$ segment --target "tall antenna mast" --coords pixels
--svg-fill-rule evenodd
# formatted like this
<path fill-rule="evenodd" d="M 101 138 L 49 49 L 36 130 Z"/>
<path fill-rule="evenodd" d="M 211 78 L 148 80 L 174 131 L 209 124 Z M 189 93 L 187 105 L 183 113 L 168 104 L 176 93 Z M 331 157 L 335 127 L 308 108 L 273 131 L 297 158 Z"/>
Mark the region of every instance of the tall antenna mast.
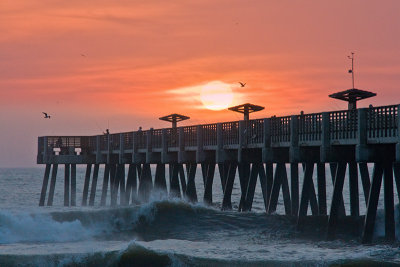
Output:
<path fill-rule="evenodd" d="M 348 56 L 349 59 L 351 59 L 352 65 L 351 69 L 349 70 L 347 71 L 352 74 L 352 86 L 353 90 L 355 88 L 354 85 L 354 52 L 351 52 L 351 56 Z"/>

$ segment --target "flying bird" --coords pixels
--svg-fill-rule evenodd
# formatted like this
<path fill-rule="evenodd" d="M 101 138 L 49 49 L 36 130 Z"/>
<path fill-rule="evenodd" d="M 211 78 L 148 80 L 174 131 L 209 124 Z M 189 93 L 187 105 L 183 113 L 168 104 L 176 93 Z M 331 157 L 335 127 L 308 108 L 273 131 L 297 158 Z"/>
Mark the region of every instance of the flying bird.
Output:
<path fill-rule="evenodd" d="M 242 86 L 240 87 L 245 87 L 246 83 L 241 82 L 237 82 Z"/>
<path fill-rule="evenodd" d="M 46 118 L 50 119 L 52 117 L 45 112 L 41 112 L 44 114 L 44 118 Z"/>

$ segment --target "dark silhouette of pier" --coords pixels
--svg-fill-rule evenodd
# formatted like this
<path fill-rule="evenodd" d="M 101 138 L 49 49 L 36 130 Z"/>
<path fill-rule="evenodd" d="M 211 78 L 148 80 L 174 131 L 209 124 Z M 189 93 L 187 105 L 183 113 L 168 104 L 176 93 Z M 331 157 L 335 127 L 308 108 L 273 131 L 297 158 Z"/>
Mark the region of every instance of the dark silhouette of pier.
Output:
<path fill-rule="evenodd" d="M 386 239 L 392 242 L 395 238 L 394 201 L 394 178 L 399 192 L 400 188 L 400 134 L 399 105 L 395 105 L 355 109 L 355 104 L 351 104 L 351 109 L 345 110 L 250 120 L 246 120 L 180 127 L 168 116 L 174 127 L 94 136 L 44 136 L 38 138 L 37 164 L 46 164 L 42 190 L 39 204 L 43 206 L 47 197 L 47 205 L 52 205 L 58 165 L 65 164 L 65 184 L 64 205 L 76 206 L 76 164 L 87 164 L 81 205 L 94 205 L 96 188 L 100 165 L 104 166 L 104 172 L 101 205 L 106 205 L 107 191 L 110 191 L 111 205 L 124 205 L 148 201 L 153 189 L 161 190 L 173 197 L 182 197 L 192 202 L 198 201 L 195 176 L 199 164 L 205 186 L 203 200 L 210 205 L 213 201 L 212 191 L 215 169 L 218 164 L 223 192 L 222 209 L 227 210 L 232 209 L 231 197 L 233 185 L 238 173 L 241 192 L 239 211 L 251 211 L 257 180 L 260 182 L 266 213 L 270 214 L 276 211 L 279 194 L 283 194 L 285 214 L 296 217 L 299 230 L 303 227 L 309 216 L 320 216 L 325 218 L 327 239 L 334 239 L 340 221 L 347 218 L 359 219 L 363 243 L 371 243 L 382 181 L 384 188 L 385 230 Z M 343 187 L 348 169 L 350 212 L 346 215 L 343 197 Z M 365 215 L 360 216 L 359 190 L 363 190 L 367 206 Z M 333 186 L 331 206 L 327 205 L 327 186 Z M 332 182 L 327 180 L 325 170 L 330 167 Z M 166 182 L 166 164 L 169 165 L 169 189 Z M 373 164 L 373 173 L 369 173 L 367 163 Z M 150 164 L 155 164 L 155 174 L 151 171 Z M 125 164 L 129 165 L 129 171 L 125 173 Z M 302 175 L 304 183 L 300 184 L 299 179 Z M 310 206 L 311 215 L 306 212 Z M 360 178 L 362 188 L 358 188 Z M 314 170 L 318 174 L 313 178 Z M 49 179 L 50 187 L 47 194 Z"/>

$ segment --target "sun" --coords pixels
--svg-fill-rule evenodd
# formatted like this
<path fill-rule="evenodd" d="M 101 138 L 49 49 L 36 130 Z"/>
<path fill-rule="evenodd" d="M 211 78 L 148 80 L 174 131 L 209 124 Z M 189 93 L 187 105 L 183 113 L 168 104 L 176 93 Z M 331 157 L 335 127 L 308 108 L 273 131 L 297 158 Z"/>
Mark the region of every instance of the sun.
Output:
<path fill-rule="evenodd" d="M 231 104 L 233 100 L 234 96 L 230 84 L 225 83 L 218 81 L 213 81 L 203 86 L 201 91 L 200 98 L 205 108 L 212 110 L 220 110 L 228 108 Z"/>

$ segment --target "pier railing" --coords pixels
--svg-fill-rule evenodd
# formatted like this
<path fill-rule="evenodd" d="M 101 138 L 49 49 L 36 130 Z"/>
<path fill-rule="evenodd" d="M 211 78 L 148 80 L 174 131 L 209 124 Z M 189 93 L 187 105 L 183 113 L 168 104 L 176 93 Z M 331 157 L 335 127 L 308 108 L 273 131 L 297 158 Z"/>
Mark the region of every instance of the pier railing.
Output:
<path fill-rule="evenodd" d="M 326 112 L 329 119 L 328 125 L 329 133 L 323 134 L 324 117 L 322 113 L 304 114 L 292 116 L 275 117 L 245 121 L 241 125 L 240 121 L 226 122 L 209 124 L 182 127 L 182 131 L 178 128 L 157 129 L 92 136 L 49 136 L 39 137 L 38 144 L 38 155 L 48 155 L 53 154 L 60 155 L 77 153 L 76 149 L 79 148 L 81 154 L 95 154 L 97 150 L 104 151 L 122 149 L 128 152 L 134 148 L 141 150 L 167 148 L 176 151 L 179 147 L 195 147 L 199 145 L 198 135 L 201 128 L 201 145 L 206 149 L 217 149 L 217 145 L 236 147 L 242 145 L 249 148 L 266 146 L 265 140 L 270 140 L 270 145 L 274 147 L 289 147 L 292 138 L 298 140 L 300 145 L 317 146 L 321 145 L 322 136 L 329 136 L 330 145 L 346 145 L 357 144 L 359 121 L 361 111 L 366 113 L 367 143 L 398 143 L 400 139 L 399 134 L 399 105 L 391 105 L 389 106 L 374 107 L 355 110 L 347 110 Z M 222 131 L 222 138 L 218 139 L 218 126 Z M 270 125 L 265 129 L 265 121 Z M 179 138 L 179 134 L 183 134 L 183 138 Z M 290 130 L 295 125 L 297 129 Z M 297 120 L 296 124 L 292 120 Z M 180 146 L 179 142 L 184 142 Z"/>
<path fill-rule="evenodd" d="M 367 124 L 368 134 L 368 138 L 370 142 L 377 142 L 375 143 L 384 142 L 390 142 L 395 140 L 398 134 L 398 105 L 390 105 L 392 106 L 387 106 L 371 108 L 368 110 L 367 117 L 368 122 Z"/>
<path fill-rule="evenodd" d="M 306 114 L 298 116 L 299 124 L 299 139 L 300 143 L 318 142 L 321 141 L 322 129 L 322 113 L 316 113 L 312 114 Z"/>
<path fill-rule="evenodd" d="M 330 137 L 333 142 L 343 144 L 343 141 L 346 141 L 347 144 L 352 143 L 356 143 L 357 136 L 358 122 L 358 115 L 356 110 L 346 110 L 344 111 L 340 111 L 330 112 Z"/>

